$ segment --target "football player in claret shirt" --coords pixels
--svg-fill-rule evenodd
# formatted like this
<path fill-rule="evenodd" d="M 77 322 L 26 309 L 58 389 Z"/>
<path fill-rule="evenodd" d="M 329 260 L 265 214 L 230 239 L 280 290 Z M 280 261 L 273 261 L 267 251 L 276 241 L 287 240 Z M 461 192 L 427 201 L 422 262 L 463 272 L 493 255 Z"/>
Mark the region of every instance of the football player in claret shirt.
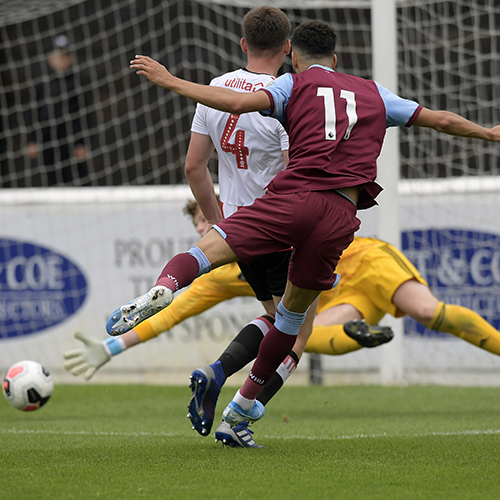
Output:
<path fill-rule="evenodd" d="M 203 213 L 213 225 L 263 196 L 267 186 L 277 173 L 285 169 L 288 159 L 289 140 L 287 134 L 279 120 L 271 120 L 256 112 L 240 115 L 216 110 L 198 103 L 191 130 L 191 139 L 186 158 L 186 177 Z M 277 306 L 285 290 L 291 249 L 285 249 L 277 252 L 265 253 L 247 264 L 238 261 L 242 274 L 264 307 L 266 314 L 256 319 L 246 326 L 216 363 L 192 371 L 190 387 L 192 392 L 188 414 L 194 429 L 204 437 L 210 433 L 213 422 L 215 405 L 221 388 L 228 376 L 255 359 L 262 339 L 274 322 Z M 282 11 L 274 7 L 264 6 L 250 10 L 244 17 L 242 24 L 243 37 L 240 43 L 242 51 L 246 54 L 246 66 L 218 77 L 209 84 L 214 87 L 229 88 L 242 92 L 256 92 L 274 81 L 286 55 L 290 52 L 290 21 Z M 221 211 L 215 199 L 215 191 L 207 166 L 214 148 L 217 152 Z M 298 335 L 306 341 L 310 334 L 316 308 L 314 303 Z M 294 353 L 290 352 L 291 358 L 286 362 L 292 372 L 298 360 Z"/>
<path fill-rule="evenodd" d="M 351 243 L 358 228 L 357 209 L 372 207 L 381 188 L 376 182 L 376 161 L 380 153 L 386 127 L 418 125 L 453 135 L 500 142 L 500 126 L 485 128 L 453 113 L 427 109 L 414 102 L 403 99 L 372 81 L 336 72 L 336 33 L 323 21 L 307 21 L 296 28 L 292 37 L 292 61 L 296 74 L 287 74 L 277 78 L 273 85 L 256 92 L 237 92 L 229 89 L 195 84 L 175 77 L 163 66 L 147 56 L 136 56 L 130 67 L 156 84 L 211 107 L 235 114 L 260 111 L 282 121 L 290 139 L 289 163 L 286 169 L 277 174 L 262 197 L 217 224 L 188 252 L 179 254 L 169 261 L 150 292 L 117 309 L 110 317 L 106 327 L 109 334 L 120 335 L 170 304 L 175 291 L 188 285 L 198 276 L 224 264 L 238 260 L 250 263 L 264 252 L 275 252 L 293 247 L 285 293 L 277 309 L 276 321 L 262 341 L 259 353 L 246 381 L 223 412 L 223 419 L 232 426 L 245 420 L 256 421 L 264 416 L 264 406 L 255 399 L 293 346 L 308 309 L 322 290 L 332 289 L 338 278 L 335 270 L 342 251 Z"/>

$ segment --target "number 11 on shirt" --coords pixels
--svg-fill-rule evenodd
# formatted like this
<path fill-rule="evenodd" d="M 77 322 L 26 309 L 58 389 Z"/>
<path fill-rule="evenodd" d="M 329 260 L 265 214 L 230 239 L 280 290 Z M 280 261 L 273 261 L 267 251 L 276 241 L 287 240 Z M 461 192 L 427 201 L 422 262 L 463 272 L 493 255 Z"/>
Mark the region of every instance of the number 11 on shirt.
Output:
<path fill-rule="evenodd" d="M 325 118 L 325 140 L 336 140 L 337 135 L 336 130 L 336 114 L 334 93 L 332 88 L 328 87 L 319 87 L 317 90 L 317 96 L 322 96 L 324 100 Z M 357 122 L 358 118 L 356 110 L 356 103 L 354 91 L 341 90 L 340 95 L 341 98 L 346 100 L 346 112 L 348 119 L 348 126 L 346 132 L 343 137 L 344 140 L 348 140 L 353 128 Z"/>

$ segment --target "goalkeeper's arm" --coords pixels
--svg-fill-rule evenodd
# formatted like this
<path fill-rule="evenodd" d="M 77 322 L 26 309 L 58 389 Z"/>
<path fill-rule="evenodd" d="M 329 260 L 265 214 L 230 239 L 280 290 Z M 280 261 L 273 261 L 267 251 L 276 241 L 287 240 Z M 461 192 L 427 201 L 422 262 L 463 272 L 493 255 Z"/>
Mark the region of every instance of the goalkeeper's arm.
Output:
<path fill-rule="evenodd" d="M 127 348 L 140 342 L 138 335 L 132 330 L 120 337 L 110 337 L 103 341 L 91 338 L 79 332 L 75 332 L 75 337 L 84 343 L 84 347 L 64 352 L 63 356 L 66 360 L 64 363 L 64 368 L 76 376 L 83 374 L 83 376 L 86 380 L 90 380 L 96 371 L 110 360 L 112 356 L 117 355 Z"/>

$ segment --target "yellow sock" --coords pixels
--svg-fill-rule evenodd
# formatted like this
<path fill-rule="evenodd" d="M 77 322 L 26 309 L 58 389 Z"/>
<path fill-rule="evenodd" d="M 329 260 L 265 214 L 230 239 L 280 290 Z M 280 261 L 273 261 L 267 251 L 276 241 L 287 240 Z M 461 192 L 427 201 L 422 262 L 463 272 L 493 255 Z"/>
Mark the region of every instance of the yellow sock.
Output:
<path fill-rule="evenodd" d="M 362 346 L 357 342 L 346 334 L 343 329 L 343 325 L 335 325 L 331 326 L 315 325 L 312 333 L 306 345 L 305 352 L 332 355 L 341 355 L 361 349 Z"/>
<path fill-rule="evenodd" d="M 495 354 L 500 355 L 500 333 L 477 313 L 467 308 L 441 302 L 438 305 L 430 322 L 427 328 L 439 331 L 452 334 L 470 343 Z"/>

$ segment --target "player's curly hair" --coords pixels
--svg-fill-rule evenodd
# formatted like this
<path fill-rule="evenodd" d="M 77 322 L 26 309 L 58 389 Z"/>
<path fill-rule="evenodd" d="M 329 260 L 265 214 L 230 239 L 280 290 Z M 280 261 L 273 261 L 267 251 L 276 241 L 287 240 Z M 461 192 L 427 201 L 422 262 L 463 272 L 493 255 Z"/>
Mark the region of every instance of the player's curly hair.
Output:
<path fill-rule="evenodd" d="M 189 216 L 193 219 L 195 215 L 198 208 L 198 203 L 194 200 L 188 200 L 186 204 L 183 208 L 183 212 L 184 214 Z"/>
<path fill-rule="evenodd" d="M 183 212 L 184 214 L 189 216 L 193 219 L 199 207 L 199 206 L 196 200 L 188 200 L 183 208 Z M 216 196 L 217 201 L 220 202 L 220 199 L 218 193 Z"/>
<path fill-rule="evenodd" d="M 337 39 L 337 36 L 333 28 L 325 22 L 318 20 L 309 20 L 302 23 L 294 30 L 291 41 L 292 47 L 292 51 L 296 51 L 301 53 L 307 57 L 334 57 Z"/>
<path fill-rule="evenodd" d="M 251 10 L 244 16 L 242 24 L 243 35 L 249 49 L 255 52 L 262 51 L 276 51 L 281 50 L 283 46 L 289 38 L 291 30 L 291 25 L 290 21 L 284 12 L 277 8 L 269 6 L 261 6 Z"/>

